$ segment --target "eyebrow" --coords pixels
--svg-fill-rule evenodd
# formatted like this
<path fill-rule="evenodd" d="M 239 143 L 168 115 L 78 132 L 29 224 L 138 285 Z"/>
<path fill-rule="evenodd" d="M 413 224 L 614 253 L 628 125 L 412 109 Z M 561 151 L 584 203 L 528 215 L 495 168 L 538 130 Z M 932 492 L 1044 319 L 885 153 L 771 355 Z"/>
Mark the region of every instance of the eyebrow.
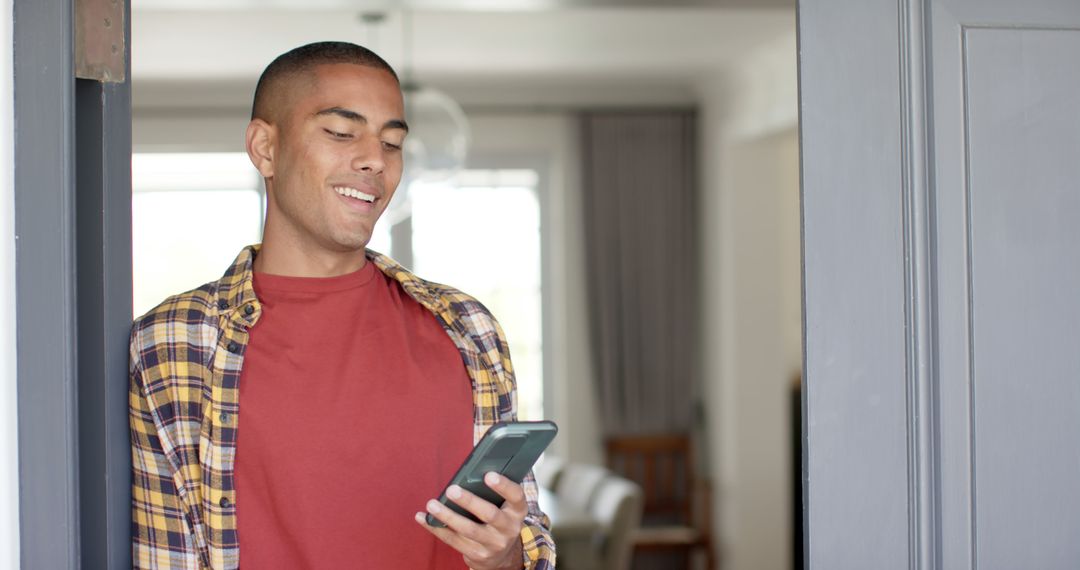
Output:
<path fill-rule="evenodd" d="M 325 116 L 330 115 L 337 116 L 352 121 L 364 123 L 368 123 L 367 117 L 357 112 L 341 107 L 331 107 L 317 112 L 315 116 Z M 382 130 L 393 129 L 398 129 L 403 130 L 408 134 L 409 128 L 406 122 L 401 119 L 391 119 L 382 126 Z"/>

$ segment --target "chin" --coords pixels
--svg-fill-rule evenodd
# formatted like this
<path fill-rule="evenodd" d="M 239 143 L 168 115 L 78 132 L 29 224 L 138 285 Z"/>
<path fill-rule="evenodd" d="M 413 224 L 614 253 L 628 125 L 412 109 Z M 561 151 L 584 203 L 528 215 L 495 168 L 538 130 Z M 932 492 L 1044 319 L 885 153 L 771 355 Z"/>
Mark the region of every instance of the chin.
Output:
<path fill-rule="evenodd" d="M 341 251 L 348 252 L 363 251 L 366 247 L 370 240 L 370 236 L 365 236 L 363 237 L 354 237 L 341 240 L 337 240 L 337 244 Z"/>

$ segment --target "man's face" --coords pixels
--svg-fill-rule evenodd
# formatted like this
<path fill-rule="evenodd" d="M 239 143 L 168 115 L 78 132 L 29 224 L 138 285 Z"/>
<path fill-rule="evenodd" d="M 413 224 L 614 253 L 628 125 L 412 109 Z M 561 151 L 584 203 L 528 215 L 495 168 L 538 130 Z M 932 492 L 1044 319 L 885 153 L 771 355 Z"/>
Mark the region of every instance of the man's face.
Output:
<path fill-rule="evenodd" d="M 272 161 L 260 170 L 267 179 L 268 207 L 266 231 L 308 254 L 324 252 L 342 253 L 362 250 L 370 239 L 375 223 L 390 201 L 402 175 L 402 147 L 406 133 L 403 101 L 399 85 L 392 75 L 383 70 L 354 64 L 330 64 L 316 67 L 309 80 L 295 81 L 291 92 L 283 99 L 289 103 L 275 115 L 280 118 L 273 127 Z"/>

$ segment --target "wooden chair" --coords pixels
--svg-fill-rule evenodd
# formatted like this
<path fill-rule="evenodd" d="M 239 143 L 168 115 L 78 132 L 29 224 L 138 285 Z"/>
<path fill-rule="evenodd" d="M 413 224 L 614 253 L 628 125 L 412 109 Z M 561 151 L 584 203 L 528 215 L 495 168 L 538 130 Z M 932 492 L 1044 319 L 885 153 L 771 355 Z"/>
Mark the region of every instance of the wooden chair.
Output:
<path fill-rule="evenodd" d="M 641 486 L 644 494 L 644 504 L 642 526 L 635 534 L 635 551 L 684 551 L 688 569 L 693 567 L 694 555 L 699 552 L 704 556 L 706 570 L 714 570 L 715 563 L 711 540 L 711 501 L 708 485 L 696 476 L 689 436 L 685 434 L 643 435 L 609 437 L 605 442 L 606 458 L 609 469 Z"/>

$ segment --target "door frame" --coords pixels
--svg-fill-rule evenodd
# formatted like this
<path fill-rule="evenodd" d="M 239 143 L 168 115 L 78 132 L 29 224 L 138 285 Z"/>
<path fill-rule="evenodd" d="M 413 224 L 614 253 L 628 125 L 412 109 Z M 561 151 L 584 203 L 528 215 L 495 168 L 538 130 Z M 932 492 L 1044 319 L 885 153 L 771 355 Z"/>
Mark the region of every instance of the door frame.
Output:
<path fill-rule="evenodd" d="M 937 560 L 940 478 L 937 462 L 938 421 L 932 278 L 934 272 L 932 194 L 928 62 L 929 1 L 800 0 L 798 7 L 804 315 L 804 458 L 803 463 L 805 558 L 808 568 L 871 568 L 888 569 L 934 568 Z"/>
<path fill-rule="evenodd" d="M 130 73 L 122 84 L 74 78 L 74 3 L 63 0 L 14 0 L 14 177 L 16 253 L 16 314 L 21 566 L 28 568 L 130 567 L 130 456 L 127 423 L 127 339 L 131 318 L 130 169 Z M 125 46 L 130 45 L 130 6 L 124 3 Z"/>

